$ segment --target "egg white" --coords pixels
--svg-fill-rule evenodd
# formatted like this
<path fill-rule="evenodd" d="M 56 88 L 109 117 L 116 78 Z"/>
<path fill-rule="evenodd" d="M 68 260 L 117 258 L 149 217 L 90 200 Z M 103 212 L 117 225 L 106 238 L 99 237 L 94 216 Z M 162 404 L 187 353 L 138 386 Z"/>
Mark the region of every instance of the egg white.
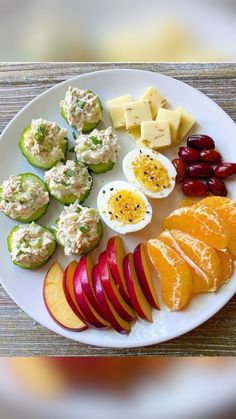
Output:
<path fill-rule="evenodd" d="M 151 222 L 152 214 L 152 208 L 148 200 L 144 194 L 138 189 L 133 185 L 125 181 L 119 180 L 115 180 L 117 181 L 112 181 L 104 185 L 100 190 L 97 197 L 97 205 L 99 213 L 104 222 L 113 230 L 121 234 L 125 234 L 141 230 L 142 229 Z M 124 224 L 115 219 L 111 220 L 108 211 L 108 202 L 112 194 L 118 190 L 124 189 L 129 190 L 136 193 L 140 197 L 144 203 L 148 212 L 149 213 L 145 212 L 144 218 L 138 222 L 133 224 Z"/>
<path fill-rule="evenodd" d="M 141 148 L 139 149 L 135 149 L 126 154 L 123 160 L 123 171 L 125 176 L 128 181 L 134 185 L 144 194 L 152 198 L 160 199 L 168 196 L 173 190 L 175 186 L 175 182 L 176 172 L 175 168 L 170 160 L 166 157 L 158 152 L 156 152 L 146 148 Z M 152 191 L 148 189 L 141 183 L 138 180 L 135 176 L 134 172 L 132 168 L 132 163 L 136 157 L 140 155 L 140 150 L 144 154 L 148 155 L 155 160 L 159 160 L 159 162 L 163 165 L 167 172 L 170 179 L 170 183 L 169 187 L 156 192 Z"/>

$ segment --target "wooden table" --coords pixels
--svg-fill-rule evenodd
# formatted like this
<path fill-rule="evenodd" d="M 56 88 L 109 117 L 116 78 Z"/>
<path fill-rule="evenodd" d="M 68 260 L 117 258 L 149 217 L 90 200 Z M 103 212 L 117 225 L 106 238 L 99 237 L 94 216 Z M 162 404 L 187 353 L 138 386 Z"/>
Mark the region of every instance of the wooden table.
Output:
<path fill-rule="evenodd" d="M 144 348 L 116 350 L 89 346 L 68 340 L 53 333 L 37 324 L 19 309 L 0 286 L 0 356 L 57 356 L 134 355 L 157 355 L 180 356 L 202 355 L 209 356 L 234 356 L 236 352 L 236 296 L 231 300 L 223 309 L 207 322 L 193 331 L 181 337 L 165 343 Z M 144 69 L 162 73 L 186 82 L 206 94 L 214 100 L 236 121 L 236 64 L 111 64 L 43 63 L 33 64 L 0 64 L 0 133 L 14 115 L 36 96 L 50 87 L 70 77 L 92 71 L 111 68 L 127 68 Z M 228 141 L 236 140 L 229 137 Z"/>

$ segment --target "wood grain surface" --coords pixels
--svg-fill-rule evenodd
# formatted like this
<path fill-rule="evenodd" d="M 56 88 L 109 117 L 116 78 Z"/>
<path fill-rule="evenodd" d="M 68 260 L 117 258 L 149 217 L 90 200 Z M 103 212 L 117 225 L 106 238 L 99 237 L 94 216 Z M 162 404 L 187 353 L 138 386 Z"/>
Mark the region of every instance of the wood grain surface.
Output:
<path fill-rule="evenodd" d="M 169 342 L 143 348 L 133 349 L 111 349 L 94 347 L 77 343 L 57 335 L 37 324 L 19 309 L 0 285 L 0 356 L 95 356 L 156 355 L 179 356 L 234 356 L 236 352 L 236 296 L 231 300 L 225 307 L 212 318 L 201 326 L 191 332 Z M 129 64 L 75 63 L 19 63 L 15 64 L 1 63 L 0 68 L 0 133 L 17 112 L 36 96 L 50 87 L 68 78 L 91 71 L 114 68 L 128 68 L 143 69 L 157 72 L 177 78 L 200 90 L 214 100 L 236 121 L 236 64 L 225 63 L 221 64 L 181 64 L 171 63 Z M 226 139 L 231 141 L 236 139 Z"/>

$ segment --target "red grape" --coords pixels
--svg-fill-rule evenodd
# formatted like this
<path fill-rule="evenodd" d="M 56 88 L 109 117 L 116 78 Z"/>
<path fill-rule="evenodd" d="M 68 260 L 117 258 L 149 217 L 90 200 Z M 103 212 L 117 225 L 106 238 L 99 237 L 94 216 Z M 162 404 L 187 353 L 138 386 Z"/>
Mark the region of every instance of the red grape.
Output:
<path fill-rule="evenodd" d="M 177 158 L 172 160 L 172 164 L 173 164 L 175 168 L 177 173 L 176 177 L 176 181 L 178 182 L 182 182 L 185 179 L 186 175 L 186 167 L 184 162 L 183 161 L 183 160 Z"/>
<path fill-rule="evenodd" d="M 186 171 L 188 176 L 191 177 L 201 177 L 206 178 L 213 175 L 213 168 L 207 163 L 204 162 L 200 163 L 193 163 L 189 165 L 186 166 Z"/>
<path fill-rule="evenodd" d="M 187 145 L 188 147 L 192 147 L 198 149 L 213 149 L 215 148 L 215 144 L 213 139 L 207 135 L 203 135 L 198 134 L 200 135 L 193 135 L 187 138 Z"/>
<path fill-rule="evenodd" d="M 236 163 L 221 163 L 214 169 L 215 177 L 219 179 L 225 179 L 231 176 L 236 174 Z"/>
<path fill-rule="evenodd" d="M 207 186 L 201 181 L 194 179 L 188 179 L 183 182 L 182 187 L 183 192 L 186 196 L 197 197 L 203 197 L 208 195 L 209 194 Z"/>
<path fill-rule="evenodd" d="M 180 147 L 178 153 L 179 156 L 183 161 L 188 162 L 195 162 L 200 161 L 200 153 L 199 151 L 189 147 Z"/>
<path fill-rule="evenodd" d="M 221 162 L 222 158 L 221 154 L 217 151 L 213 149 L 205 149 L 201 151 L 200 154 L 201 161 L 212 163 L 217 163 Z"/>
<path fill-rule="evenodd" d="M 227 189 L 224 182 L 220 179 L 218 179 L 214 177 L 208 179 L 206 183 L 210 192 L 214 195 L 221 196 L 227 196 Z"/>

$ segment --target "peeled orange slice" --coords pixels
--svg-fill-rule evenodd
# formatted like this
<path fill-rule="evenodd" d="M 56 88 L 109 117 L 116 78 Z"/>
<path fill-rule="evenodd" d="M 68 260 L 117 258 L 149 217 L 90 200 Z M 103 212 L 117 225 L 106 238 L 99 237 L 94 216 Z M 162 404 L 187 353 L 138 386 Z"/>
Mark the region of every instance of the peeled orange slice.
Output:
<path fill-rule="evenodd" d="M 229 240 L 229 232 L 222 218 L 212 209 L 206 206 L 202 205 L 201 206 L 197 206 L 180 208 L 174 211 L 165 219 L 163 223 L 163 227 L 167 229 L 177 229 L 190 234 L 195 237 L 203 241 L 207 244 L 217 249 L 222 249 L 226 248 Z"/>
<path fill-rule="evenodd" d="M 216 250 L 218 256 L 220 261 L 222 274 L 220 284 L 221 285 L 227 282 L 228 279 L 232 276 L 234 268 L 234 261 L 233 254 L 227 249 L 223 249 L 225 250 Z"/>
<path fill-rule="evenodd" d="M 157 239 L 148 240 L 148 251 L 150 259 L 157 270 L 159 274 L 161 288 L 161 292 L 163 301 L 170 310 L 179 310 L 185 307 L 189 302 L 192 290 L 192 277 L 191 270 L 181 257 L 169 246 Z"/>
<path fill-rule="evenodd" d="M 193 279 L 192 284 L 192 292 L 197 293 L 215 291 L 222 277 L 219 259 L 214 249 L 203 242 L 194 238 L 188 234 L 177 230 L 172 230 L 168 231 L 166 230 L 159 235 L 158 239 L 162 241 L 168 245 L 179 254 L 179 255 L 188 265 L 191 270 Z"/>
<path fill-rule="evenodd" d="M 195 208 L 203 205 L 216 211 L 219 216 L 223 219 L 229 230 L 230 235 L 230 239 L 235 240 L 236 240 L 236 202 L 228 198 L 224 197 L 221 197 L 213 196 L 204 199 L 199 202 L 195 205 Z"/>

